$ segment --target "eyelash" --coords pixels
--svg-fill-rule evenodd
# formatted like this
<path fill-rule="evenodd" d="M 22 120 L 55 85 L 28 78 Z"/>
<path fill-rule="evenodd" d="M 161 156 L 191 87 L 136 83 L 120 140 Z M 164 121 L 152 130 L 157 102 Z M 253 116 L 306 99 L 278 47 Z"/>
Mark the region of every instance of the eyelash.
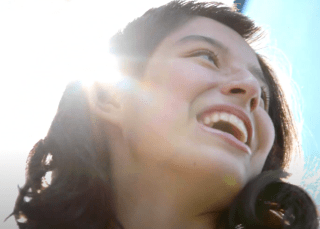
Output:
<path fill-rule="evenodd" d="M 219 66 L 218 55 L 211 51 L 207 50 L 199 50 L 195 52 L 193 52 L 193 53 L 189 55 L 189 57 L 206 56 L 210 57 L 209 58 L 208 61 L 212 61 L 213 64 L 217 67 Z"/>
<path fill-rule="evenodd" d="M 261 89 L 261 97 L 264 101 L 266 111 L 267 110 L 269 106 L 270 99 L 270 95 L 269 91 L 268 91 L 266 86 L 262 86 Z"/>

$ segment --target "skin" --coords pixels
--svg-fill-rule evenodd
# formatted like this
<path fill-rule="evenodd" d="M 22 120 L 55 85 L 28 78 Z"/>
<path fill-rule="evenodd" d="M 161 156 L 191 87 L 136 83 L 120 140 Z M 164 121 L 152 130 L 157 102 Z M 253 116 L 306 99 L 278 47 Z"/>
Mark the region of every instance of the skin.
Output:
<path fill-rule="evenodd" d="M 143 78 L 138 81 L 131 80 L 127 89 L 118 89 L 113 97 L 108 101 L 100 101 L 91 96 L 92 112 L 99 117 L 100 123 L 99 127 L 105 131 L 110 147 L 114 188 L 116 196 L 116 206 L 118 217 L 125 228 L 215 228 L 215 220 L 221 210 L 227 207 L 236 195 L 249 180 L 260 173 L 273 143 L 275 135 L 273 123 L 264 107 L 264 103 L 261 97 L 261 88 L 264 84 L 257 74 L 260 67 L 255 53 L 242 37 L 230 28 L 216 21 L 201 16 L 191 20 L 163 40 L 150 58 Z M 200 130 L 197 116 L 204 108 L 218 104 L 234 105 L 246 113 L 253 125 L 253 137 L 250 146 L 252 155 L 230 145 L 220 137 Z M 225 47 L 212 46 L 207 42 L 196 40 L 180 41 L 191 35 L 213 38 Z M 208 51 L 216 53 L 218 61 L 214 61 L 206 55 Z"/>

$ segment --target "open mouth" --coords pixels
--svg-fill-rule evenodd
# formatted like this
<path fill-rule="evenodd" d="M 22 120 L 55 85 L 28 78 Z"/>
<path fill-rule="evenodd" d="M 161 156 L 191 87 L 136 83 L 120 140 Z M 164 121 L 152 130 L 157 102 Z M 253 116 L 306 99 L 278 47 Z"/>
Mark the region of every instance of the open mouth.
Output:
<path fill-rule="evenodd" d="M 229 122 L 220 121 L 216 123 L 214 123 L 211 127 L 211 128 L 220 130 L 224 132 L 228 133 L 232 135 L 240 141 L 244 143 L 248 142 L 246 140 L 246 136 L 243 131 L 242 131 L 237 127 L 229 123 Z"/>
<path fill-rule="evenodd" d="M 198 120 L 200 123 L 208 127 L 222 131 L 230 134 L 243 143 L 247 144 L 248 146 L 248 132 L 246 127 L 244 123 L 241 119 L 234 115 L 229 113 L 223 112 L 215 112 L 208 115 L 207 115 Z"/>

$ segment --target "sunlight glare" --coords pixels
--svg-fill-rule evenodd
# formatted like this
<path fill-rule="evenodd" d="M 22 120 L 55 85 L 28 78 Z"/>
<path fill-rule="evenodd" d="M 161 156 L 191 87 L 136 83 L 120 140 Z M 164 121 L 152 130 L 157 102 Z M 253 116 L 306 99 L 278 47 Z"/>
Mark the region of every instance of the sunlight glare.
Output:
<path fill-rule="evenodd" d="M 88 87 L 90 87 L 96 82 L 100 82 L 108 85 L 113 86 L 117 84 L 121 81 L 123 80 L 123 78 L 119 71 L 118 67 L 118 63 L 116 59 L 113 55 L 109 54 L 107 54 L 106 61 L 106 69 L 105 74 L 100 74 L 94 77 L 90 77 L 84 76 L 79 79 L 82 83 L 84 85 Z"/>

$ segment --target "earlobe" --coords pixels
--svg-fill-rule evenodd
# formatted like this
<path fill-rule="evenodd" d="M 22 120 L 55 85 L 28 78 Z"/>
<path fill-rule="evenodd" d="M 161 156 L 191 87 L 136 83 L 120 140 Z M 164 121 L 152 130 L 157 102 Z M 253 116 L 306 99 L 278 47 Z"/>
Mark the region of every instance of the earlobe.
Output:
<path fill-rule="evenodd" d="M 88 89 L 88 100 L 90 109 L 90 113 L 97 117 L 99 119 L 103 122 L 107 122 L 117 126 L 121 125 L 121 106 L 115 92 L 111 87 L 106 85 L 102 83 L 98 83 L 96 82 L 89 88 Z"/>

